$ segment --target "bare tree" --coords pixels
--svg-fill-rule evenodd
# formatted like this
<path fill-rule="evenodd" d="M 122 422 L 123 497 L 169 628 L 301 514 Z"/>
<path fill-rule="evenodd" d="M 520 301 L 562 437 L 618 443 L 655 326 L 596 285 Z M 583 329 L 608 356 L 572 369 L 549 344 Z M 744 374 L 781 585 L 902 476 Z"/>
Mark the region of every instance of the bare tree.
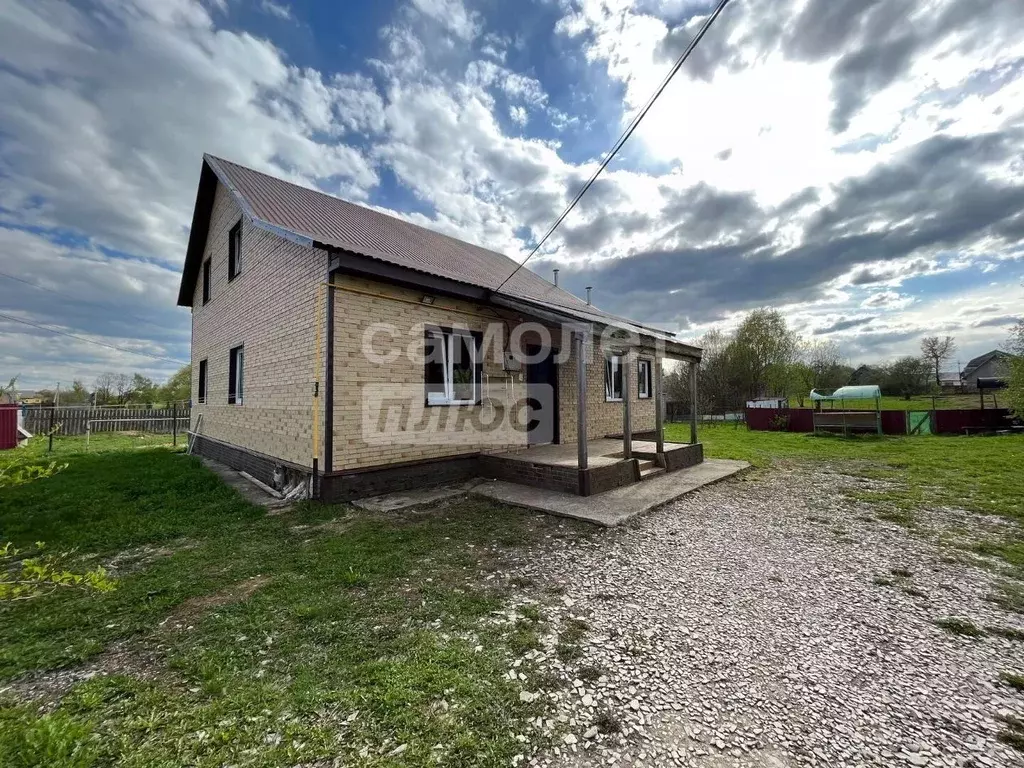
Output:
<path fill-rule="evenodd" d="M 96 404 L 100 405 L 108 403 L 111 399 L 116 385 L 116 375 L 110 371 L 99 375 L 96 380 L 95 385 L 95 396 Z"/>
<path fill-rule="evenodd" d="M 123 405 L 130 399 L 133 392 L 133 381 L 132 377 L 124 373 L 115 374 L 114 381 L 114 387 L 117 393 L 117 403 Z"/>
<path fill-rule="evenodd" d="M 935 336 L 922 338 L 921 348 L 924 359 L 933 367 L 936 385 L 941 384 L 940 369 L 942 362 L 952 357 L 957 350 L 957 346 L 953 337 L 947 335 L 943 338 Z"/>

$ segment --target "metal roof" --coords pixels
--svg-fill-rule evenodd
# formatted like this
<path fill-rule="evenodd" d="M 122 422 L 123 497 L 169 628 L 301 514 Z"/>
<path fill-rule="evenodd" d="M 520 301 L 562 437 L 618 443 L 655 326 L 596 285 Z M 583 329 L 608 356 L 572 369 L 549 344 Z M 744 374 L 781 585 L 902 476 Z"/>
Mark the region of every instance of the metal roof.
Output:
<path fill-rule="evenodd" d="M 493 292 L 517 268 L 517 262 L 502 254 L 306 187 L 300 186 L 206 153 L 191 234 L 203 243 L 190 243 L 178 303 L 190 305 L 198 267 L 194 251 L 198 250 L 200 262 L 207 232 L 209 212 L 204 215 L 199 208 L 212 208 L 212 191 L 203 187 L 213 182 L 213 174 L 230 191 L 244 212 L 256 225 L 300 244 L 344 251 Z M 680 343 L 670 332 L 646 326 L 602 311 L 548 281 L 528 269 L 520 269 L 495 295 L 522 300 L 578 320 L 617 326 L 678 345 L 687 354 L 699 358 L 701 350 Z"/>

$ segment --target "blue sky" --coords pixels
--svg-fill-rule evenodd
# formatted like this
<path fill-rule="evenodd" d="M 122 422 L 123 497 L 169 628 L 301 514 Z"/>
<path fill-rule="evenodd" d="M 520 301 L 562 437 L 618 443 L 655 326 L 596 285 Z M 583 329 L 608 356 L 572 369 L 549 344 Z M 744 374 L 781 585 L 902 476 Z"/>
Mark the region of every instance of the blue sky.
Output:
<path fill-rule="evenodd" d="M 10 0 L 0 6 L 0 315 L 0 378 L 17 374 L 26 389 L 79 378 L 89 385 L 102 371 L 138 371 L 162 381 L 189 355 L 189 311 L 174 306 L 202 153 L 207 151 L 520 257 L 549 225 L 671 65 L 711 5 L 701 0 L 407 0 L 341 4 L 316 0 Z M 712 327 L 728 329 L 755 306 L 779 306 L 806 338 L 835 340 L 851 362 L 880 361 L 915 352 L 921 335 L 954 334 L 964 359 L 1000 345 L 1024 304 L 1024 6 L 1018 2 L 808 0 L 734 1 L 610 169 L 530 266 L 544 276 L 559 265 L 564 286 L 579 293 L 590 284 L 601 307 L 696 338 Z M 145 355 L 111 349 L 35 328 L 39 324 Z"/>

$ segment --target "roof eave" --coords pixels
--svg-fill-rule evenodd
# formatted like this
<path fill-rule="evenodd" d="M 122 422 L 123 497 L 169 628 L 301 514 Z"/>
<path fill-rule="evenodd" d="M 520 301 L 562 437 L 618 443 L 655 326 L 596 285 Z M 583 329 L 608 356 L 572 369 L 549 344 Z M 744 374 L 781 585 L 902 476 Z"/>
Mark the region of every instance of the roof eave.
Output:
<path fill-rule="evenodd" d="M 533 316 L 539 319 L 560 324 L 581 324 L 621 329 L 632 333 L 634 329 L 615 322 L 610 317 L 606 320 L 596 319 L 585 319 L 566 311 L 547 305 L 541 306 L 527 299 L 512 297 L 502 294 L 491 294 L 490 301 L 499 306 Z M 667 355 L 700 363 L 702 356 L 702 349 L 666 337 L 664 334 L 650 331 L 638 326 L 640 338 L 652 339 L 657 345 L 662 345 Z"/>

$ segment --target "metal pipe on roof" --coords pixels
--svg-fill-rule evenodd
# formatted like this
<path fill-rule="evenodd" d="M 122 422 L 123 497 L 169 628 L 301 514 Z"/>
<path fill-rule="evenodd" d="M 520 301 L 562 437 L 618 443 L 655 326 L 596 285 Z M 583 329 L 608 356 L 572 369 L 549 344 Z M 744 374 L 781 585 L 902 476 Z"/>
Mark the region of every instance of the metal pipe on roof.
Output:
<path fill-rule="evenodd" d="M 559 287 L 559 269 L 554 267 L 553 272 L 553 282 L 555 287 Z"/>
<path fill-rule="evenodd" d="M 586 302 L 588 306 L 592 304 L 592 287 L 587 285 L 586 290 Z"/>

